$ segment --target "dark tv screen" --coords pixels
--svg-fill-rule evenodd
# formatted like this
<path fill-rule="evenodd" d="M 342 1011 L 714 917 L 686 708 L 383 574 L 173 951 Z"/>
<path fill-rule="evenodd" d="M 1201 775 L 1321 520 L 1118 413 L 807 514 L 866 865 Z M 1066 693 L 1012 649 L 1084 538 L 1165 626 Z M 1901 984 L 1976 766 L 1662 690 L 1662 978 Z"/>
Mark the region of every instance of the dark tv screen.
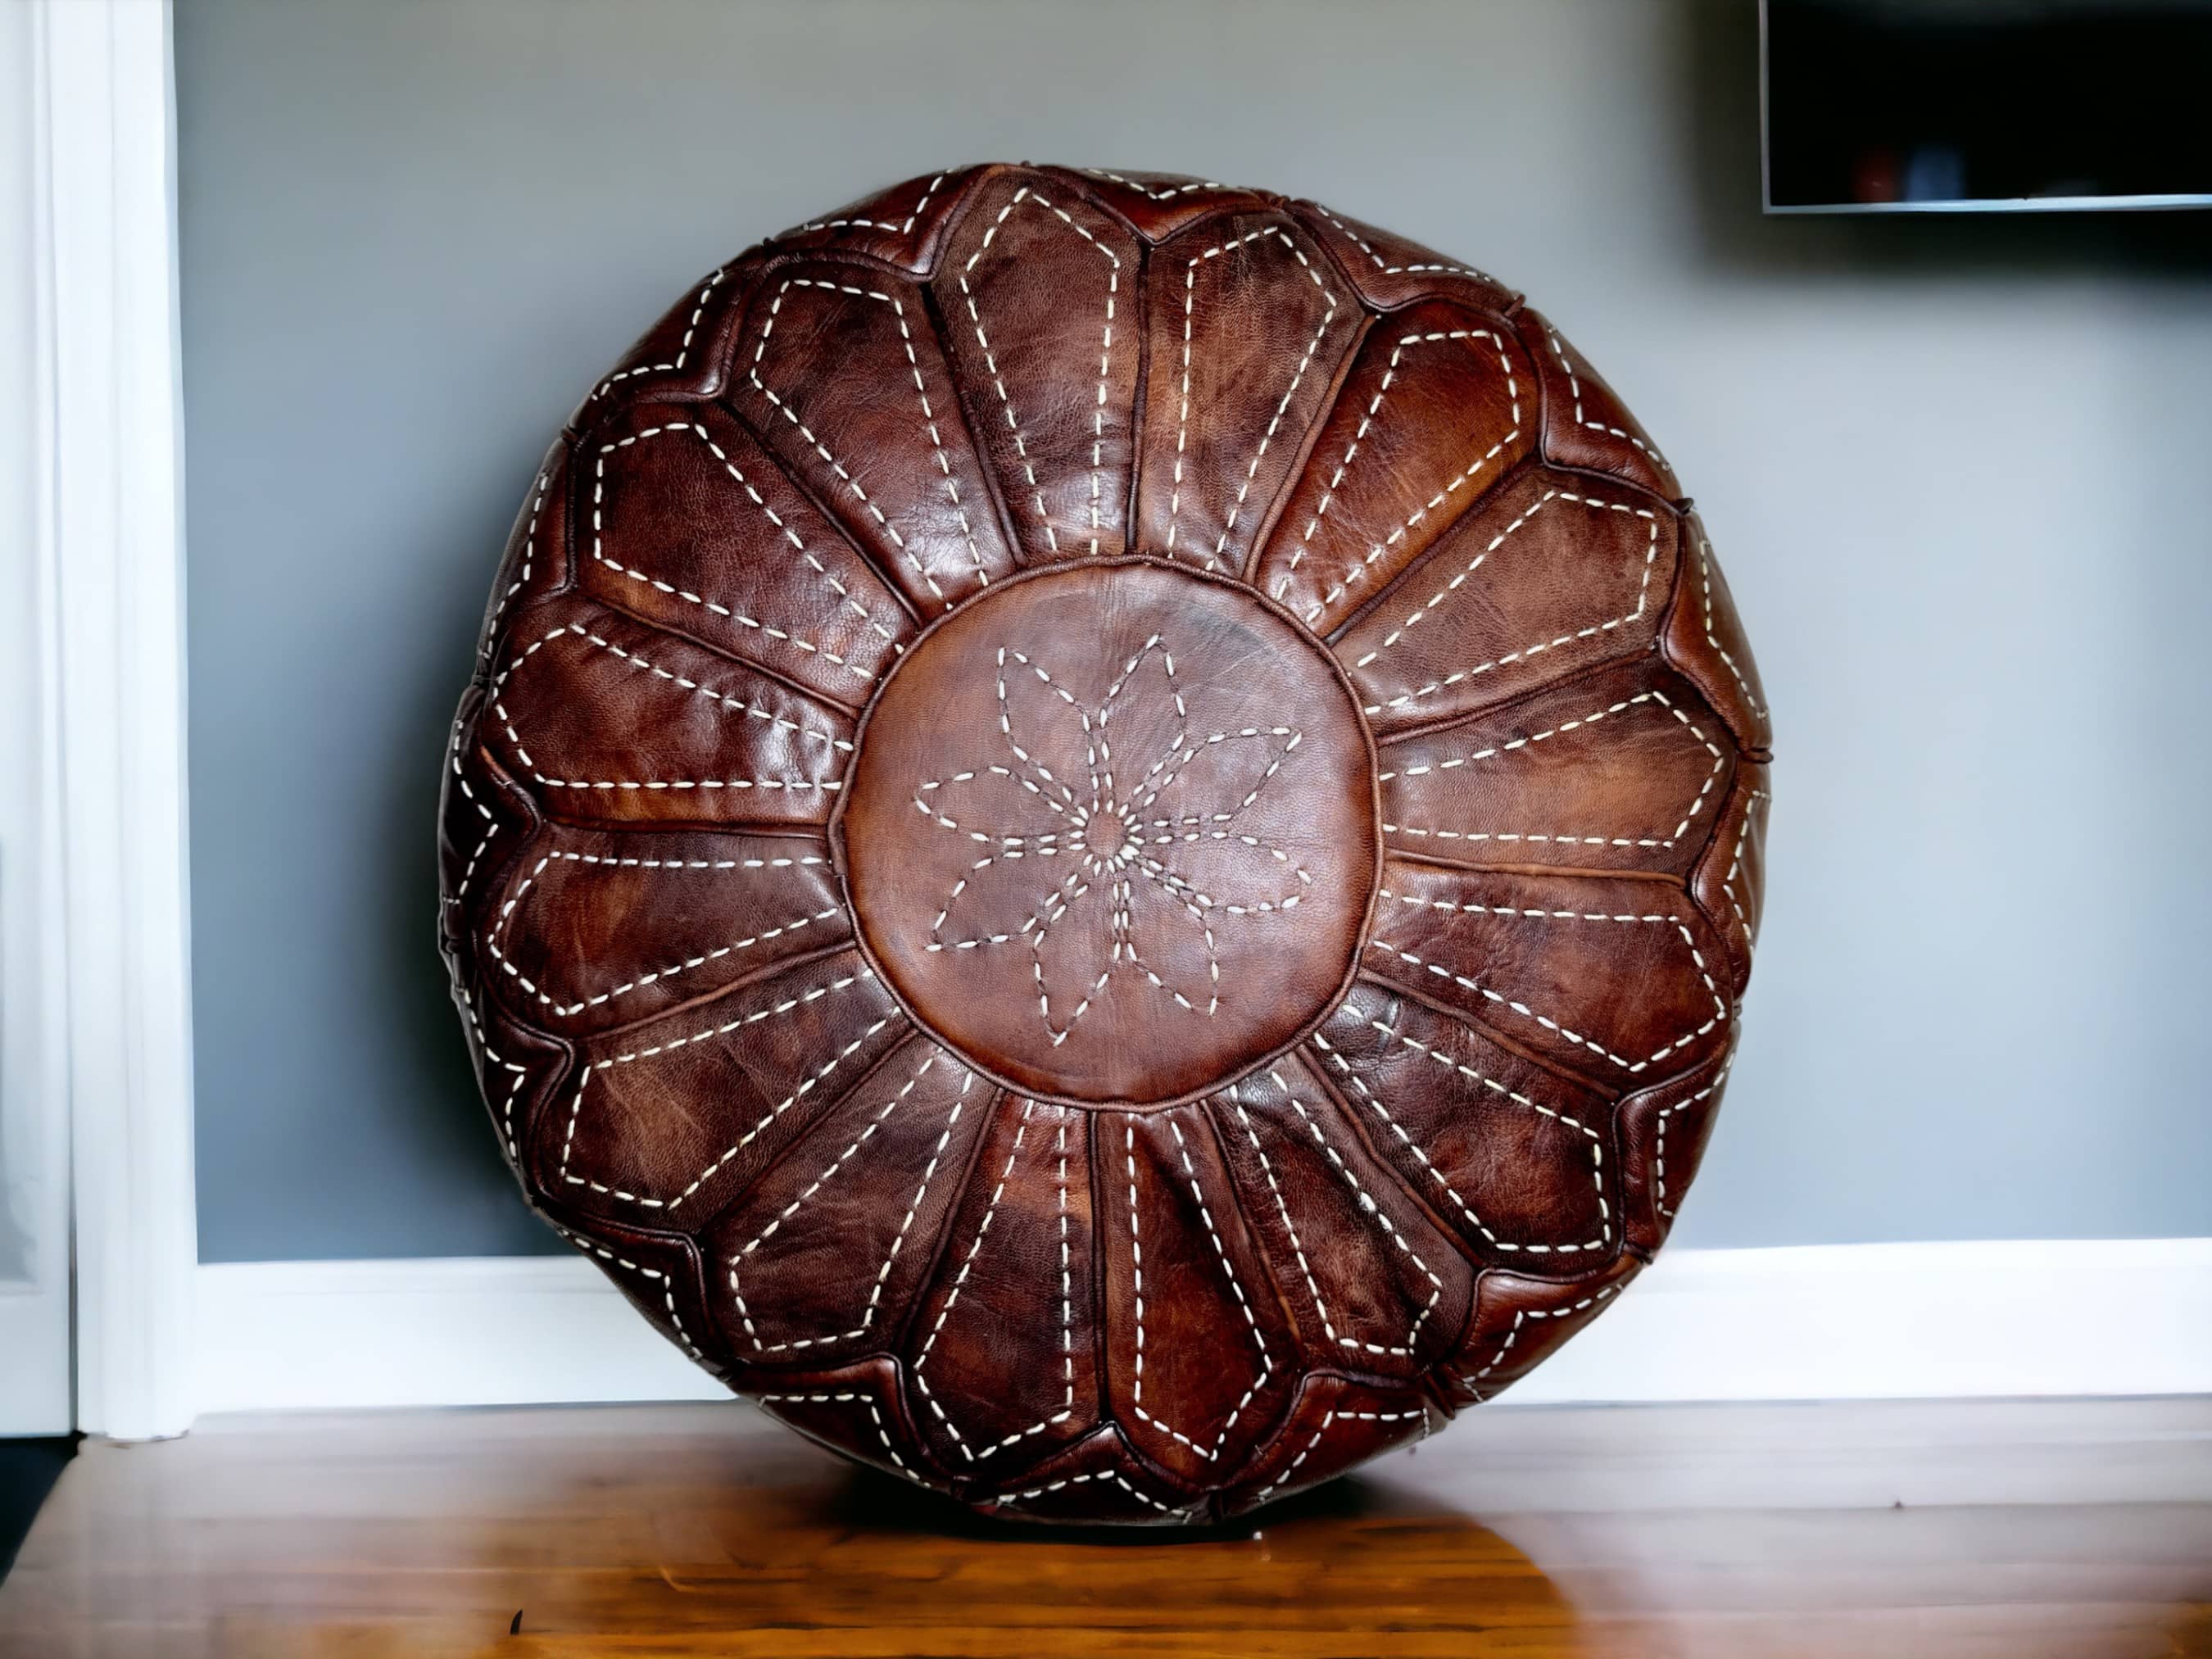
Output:
<path fill-rule="evenodd" d="M 2033 210 L 2048 208 L 2212 206 L 2212 0 L 1764 0 L 1766 205 L 1771 211 Z"/>

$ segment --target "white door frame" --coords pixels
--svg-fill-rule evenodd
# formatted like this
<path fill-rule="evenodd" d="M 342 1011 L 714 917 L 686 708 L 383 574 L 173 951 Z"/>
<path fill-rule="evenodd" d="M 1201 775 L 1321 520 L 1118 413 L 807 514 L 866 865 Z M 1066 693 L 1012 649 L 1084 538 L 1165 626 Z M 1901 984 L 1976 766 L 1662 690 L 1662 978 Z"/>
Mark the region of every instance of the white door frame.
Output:
<path fill-rule="evenodd" d="M 28 849 L 45 899 L 35 917 L 40 984 L 38 1074 L 66 1097 L 76 1347 L 75 1425 L 121 1439 L 171 1436 L 188 1428 L 196 1253 L 188 938 L 182 499 L 173 80 L 170 0 L 28 0 L 36 203 L 32 220 L 40 384 L 32 403 L 37 504 L 33 555 L 41 738 L 36 778 L 0 783 L 40 789 L 42 832 Z"/>
<path fill-rule="evenodd" d="M 30 98 L 37 58 L 29 9 L 0 6 L 0 1433 L 57 1433 L 72 1426 L 68 1118 L 46 1036 L 54 1009 L 42 946 L 58 905 L 39 856 L 52 838 L 46 806 L 54 799 L 43 736 L 42 610 L 35 599 L 43 521 L 39 410 L 50 377 L 39 319 L 46 283 L 32 239 L 42 176 Z"/>

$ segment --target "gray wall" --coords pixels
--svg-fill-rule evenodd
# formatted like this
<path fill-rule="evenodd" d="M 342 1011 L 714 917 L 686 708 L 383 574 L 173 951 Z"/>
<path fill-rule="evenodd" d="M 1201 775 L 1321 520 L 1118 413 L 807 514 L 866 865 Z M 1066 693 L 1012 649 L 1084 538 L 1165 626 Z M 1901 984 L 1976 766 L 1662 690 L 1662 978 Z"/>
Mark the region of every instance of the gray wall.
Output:
<path fill-rule="evenodd" d="M 575 3 L 179 0 L 202 1255 L 209 1260 L 500 1252 L 546 1248 L 495 1159 L 432 951 L 432 805 L 440 745 L 503 533 L 544 445 L 571 401 L 684 283 L 756 237 L 895 178 L 961 159 L 1024 156 L 1206 173 L 1314 195 L 1504 274 L 1562 322 L 1646 419 L 1700 498 L 1759 647 L 1781 731 L 1769 925 L 1730 1106 L 1679 1237 L 1703 1246 L 1944 1237 L 2212 1234 L 2212 1126 L 2202 1042 L 2212 954 L 2204 710 L 2211 702 L 2212 250 L 2202 217 L 1910 223 L 1763 222 L 1758 215 L 1752 0 L 1011 5 L 977 0 Z"/>

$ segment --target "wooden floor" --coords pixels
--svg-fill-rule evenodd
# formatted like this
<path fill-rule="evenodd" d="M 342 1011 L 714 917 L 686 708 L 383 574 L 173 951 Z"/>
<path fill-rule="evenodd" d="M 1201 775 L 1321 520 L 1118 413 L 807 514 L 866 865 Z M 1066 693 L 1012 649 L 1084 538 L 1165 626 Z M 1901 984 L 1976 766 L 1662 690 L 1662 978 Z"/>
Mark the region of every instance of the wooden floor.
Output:
<path fill-rule="evenodd" d="M 2212 1401 L 1488 1410 L 1356 1477 L 1217 1535 L 1065 1534 L 989 1527 L 892 1481 L 849 1471 L 740 1405 L 218 1419 L 183 1441 L 129 1449 L 89 1443 L 67 1470 L 0 1594 L 0 1652 L 9 1658 L 513 1656 L 1221 1654 L 1243 1656 L 2212 1656 Z"/>

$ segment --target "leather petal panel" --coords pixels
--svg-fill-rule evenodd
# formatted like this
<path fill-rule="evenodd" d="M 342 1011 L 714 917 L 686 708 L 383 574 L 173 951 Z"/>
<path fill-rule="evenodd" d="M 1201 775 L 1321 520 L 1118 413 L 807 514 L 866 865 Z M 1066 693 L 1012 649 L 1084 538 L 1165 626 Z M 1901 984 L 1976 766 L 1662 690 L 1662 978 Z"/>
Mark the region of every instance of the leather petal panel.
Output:
<path fill-rule="evenodd" d="M 1139 274 L 1139 244 L 1124 227 L 1053 182 L 1010 174 L 984 185 L 954 234 L 933 286 L 945 324 L 946 344 L 966 395 L 969 418 L 994 469 L 1027 563 L 1124 551 L 1130 477 L 1134 461 L 1132 422 L 1141 342 L 1128 311 Z"/>
<path fill-rule="evenodd" d="M 1139 493 L 1139 546 L 1213 570 L 1242 571 L 1263 521 L 1303 457 L 1310 431 L 1328 402 L 1340 361 L 1362 324 L 1359 312 L 1331 264 L 1298 227 L 1278 215 L 1212 219 L 1160 249 L 1149 262 L 1150 373 L 1146 416 L 1146 453 Z"/>
<path fill-rule="evenodd" d="M 982 1480 L 1021 1469 L 1089 1431 L 1098 1419 L 1093 1355 L 1097 1335 L 1087 1114 L 1009 1097 L 993 1109 L 962 1200 L 950 1218 L 932 1282 L 918 1303 L 905 1340 L 919 1422 L 938 1462 Z M 1042 1352 L 1038 1363 L 1007 1367 L 1005 1343 L 1012 1332 L 1030 1334 Z"/>
<path fill-rule="evenodd" d="M 1650 659 L 1575 679 L 1566 686 L 1392 742 L 1382 749 L 1380 777 L 1385 840 L 1394 852 L 1455 864 L 1618 870 L 1685 876 L 1711 833 L 1736 765 L 1724 728 L 1677 678 Z"/>
<path fill-rule="evenodd" d="M 1724 946 L 1698 909 L 1669 884 L 1614 878 L 1472 873 L 1395 860 L 1387 866 L 1366 957 L 1369 971 L 1384 981 L 1411 987 L 1608 1090 L 1636 1086 L 1689 1069 L 1724 1045 L 1733 1030 L 1733 999 Z"/>
<path fill-rule="evenodd" d="M 1647 648 L 1656 634 L 1673 580 L 1676 529 L 1671 515 L 1630 494 L 1540 470 L 1519 476 L 1462 523 L 1334 641 L 1379 735 L 1459 717 L 1584 666 Z"/>
<path fill-rule="evenodd" d="M 565 1111 L 550 1114 L 536 1136 L 532 1160 L 544 1188 L 578 1212 L 665 1226 L 703 1220 L 745 1189 L 805 1127 L 860 1084 L 910 1028 L 854 949 L 802 959 L 784 971 L 646 1025 L 613 1032 L 588 1044 L 576 1093 Z"/>
<path fill-rule="evenodd" d="M 1431 302 L 1378 319 L 1365 338 L 1298 483 L 1255 568 L 1254 583 L 1318 632 L 1328 635 L 1382 593 L 1534 447 L 1536 408 L 1528 365 L 1510 329 L 1453 306 Z"/>
<path fill-rule="evenodd" d="M 1342 1098 L 1374 1146 L 1478 1261 L 1524 1266 L 1580 1266 L 1613 1255 L 1619 1244 L 1610 1114 L 1601 1098 L 1521 1059 L 1468 1023 L 1388 988 L 1363 981 L 1305 1050 L 1309 1068 Z"/>
<path fill-rule="evenodd" d="M 595 431 L 580 459 L 586 462 L 576 557 L 582 591 L 730 656 L 749 661 L 855 713 L 917 625 L 880 574 L 799 492 L 750 435 L 723 416 L 696 406 L 636 408 Z"/>
<path fill-rule="evenodd" d="M 1014 552 L 1006 545 L 920 289 L 890 280 L 874 270 L 811 262 L 778 268 L 763 284 L 738 355 L 737 400 L 763 440 L 839 521 L 926 620 L 1015 569 Z"/>

